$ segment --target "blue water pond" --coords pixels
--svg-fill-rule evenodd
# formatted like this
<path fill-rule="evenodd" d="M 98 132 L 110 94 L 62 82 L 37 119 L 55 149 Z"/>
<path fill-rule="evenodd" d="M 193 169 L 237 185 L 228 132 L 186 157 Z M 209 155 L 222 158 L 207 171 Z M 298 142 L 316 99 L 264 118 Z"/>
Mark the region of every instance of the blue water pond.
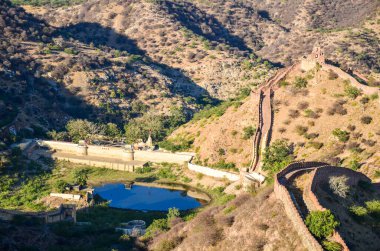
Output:
<path fill-rule="evenodd" d="M 186 191 L 168 189 L 164 188 L 160 188 L 137 185 L 133 185 L 131 189 L 126 189 L 124 184 L 118 183 L 111 184 L 106 184 L 94 188 L 94 193 L 111 202 L 108 206 L 112 207 L 126 209 L 150 211 L 166 211 L 170 208 L 174 207 L 180 210 L 186 210 L 199 207 L 203 204 L 196 199 L 188 196 Z"/>

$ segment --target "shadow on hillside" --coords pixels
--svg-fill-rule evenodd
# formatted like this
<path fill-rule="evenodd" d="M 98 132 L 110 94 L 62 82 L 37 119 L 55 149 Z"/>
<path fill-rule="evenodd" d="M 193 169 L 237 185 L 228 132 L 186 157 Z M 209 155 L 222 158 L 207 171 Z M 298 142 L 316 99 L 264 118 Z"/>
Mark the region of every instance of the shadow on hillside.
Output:
<path fill-rule="evenodd" d="M 202 96 L 209 96 L 208 92 L 203 88 L 198 85 L 180 69 L 171 67 L 167 65 L 155 61 L 146 54 L 146 52 L 138 47 L 136 42 L 125 35 L 117 32 L 113 29 L 108 27 L 104 27 L 97 23 L 82 22 L 77 24 L 59 28 L 52 34 L 55 36 L 61 36 L 68 40 L 73 39 L 77 40 L 85 44 L 94 46 L 105 50 L 110 49 L 118 50 L 128 52 L 127 53 L 141 56 L 143 61 L 151 66 L 160 73 L 172 79 L 173 85 L 169 86 L 172 95 L 180 95 L 198 98 Z"/>
<path fill-rule="evenodd" d="M 225 43 L 230 46 L 238 48 L 240 50 L 245 51 L 252 52 L 251 48 L 247 47 L 243 39 L 237 36 L 231 34 L 214 16 L 210 15 L 196 7 L 193 3 L 187 2 L 161 1 L 160 3 L 161 7 L 165 9 L 169 14 L 173 15 L 176 20 L 184 27 L 190 30 L 194 33 L 198 35 L 202 36 L 208 39 L 208 40 Z"/>

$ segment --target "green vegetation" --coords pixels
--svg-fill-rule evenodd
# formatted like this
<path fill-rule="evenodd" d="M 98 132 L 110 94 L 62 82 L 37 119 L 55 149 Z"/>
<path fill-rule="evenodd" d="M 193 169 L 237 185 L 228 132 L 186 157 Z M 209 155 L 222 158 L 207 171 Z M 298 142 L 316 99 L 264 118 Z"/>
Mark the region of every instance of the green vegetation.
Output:
<path fill-rule="evenodd" d="M 253 126 L 250 126 L 243 128 L 243 139 L 246 140 L 250 139 L 255 133 L 256 132 L 256 128 L 253 127 Z"/>
<path fill-rule="evenodd" d="M 344 91 L 346 96 L 348 96 L 349 98 L 356 99 L 360 94 L 361 96 L 361 91 L 357 88 L 348 84 L 345 87 Z"/>
<path fill-rule="evenodd" d="M 68 185 L 69 184 L 62 180 L 57 180 L 54 184 L 54 189 L 56 192 L 63 193 L 66 189 L 66 188 Z"/>
<path fill-rule="evenodd" d="M 346 142 L 348 141 L 350 136 L 349 132 L 342 130 L 338 128 L 337 128 L 332 131 L 333 136 L 334 136 L 341 142 Z"/>
<path fill-rule="evenodd" d="M 266 149 L 265 150 L 263 158 L 263 170 L 269 171 L 272 175 L 277 172 L 283 169 L 284 168 L 293 161 L 294 157 L 293 154 L 293 150 L 291 146 L 292 145 L 289 145 L 287 141 L 283 140 L 276 140 Z"/>
<path fill-rule="evenodd" d="M 326 251 L 339 251 L 343 250 L 343 248 L 341 244 L 340 243 L 326 240 L 325 239 L 322 243 L 323 246 Z"/>
<path fill-rule="evenodd" d="M 311 211 L 306 218 L 305 223 L 312 234 L 318 238 L 324 238 L 328 237 L 332 235 L 335 229 L 340 223 L 336 220 L 334 216 L 329 209 L 324 211 Z"/>
<path fill-rule="evenodd" d="M 380 218 L 380 200 L 371 200 L 373 201 L 369 201 L 365 202 L 365 204 L 367 208 L 369 213 L 373 216 L 377 218 Z"/>
<path fill-rule="evenodd" d="M 148 239 L 153 237 L 159 233 L 166 231 L 170 229 L 170 223 L 173 219 L 178 218 L 180 217 L 180 213 L 178 209 L 176 208 L 169 208 L 166 218 L 158 219 L 153 220 L 153 221 L 146 230 L 146 232 L 144 236 L 144 239 Z"/>
<path fill-rule="evenodd" d="M 299 89 L 306 88 L 308 84 L 308 82 L 306 78 L 300 77 L 297 76 L 294 81 L 293 83 L 296 88 Z"/>
<path fill-rule="evenodd" d="M 180 151 L 184 151 L 188 150 L 192 147 L 194 140 L 193 138 L 178 137 L 174 139 L 169 139 L 159 142 L 159 147 L 165 149 L 169 151 L 175 152 Z"/>
<path fill-rule="evenodd" d="M 87 185 L 88 175 L 88 170 L 86 169 L 78 169 L 74 171 L 74 174 L 75 184 L 82 186 L 86 186 Z"/>
<path fill-rule="evenodd" d="M 356 217 L 363 217 L 367 215 L 368 214 L 368 210 L 364 207 L 360 206 L 351 206 L 349 209 L 350 212 Z"/>
<path fill-rule="evenodd" d="M 38 211 L 46 209 L 43 205 L 37 202 L 37 199 L 47 195 L 50 192 L 51 188 L 47 181 L 51 178 L 51 173 L 42 169 L 36 162 L 28 162 L 21 153 L 20 149 L 14 148 L 6 159 L 2 161 L 2 167 L 0 171 L 1 178 L 0 181 L 0 208 L 11 209 L 23 209 L 33 211 Z"/>

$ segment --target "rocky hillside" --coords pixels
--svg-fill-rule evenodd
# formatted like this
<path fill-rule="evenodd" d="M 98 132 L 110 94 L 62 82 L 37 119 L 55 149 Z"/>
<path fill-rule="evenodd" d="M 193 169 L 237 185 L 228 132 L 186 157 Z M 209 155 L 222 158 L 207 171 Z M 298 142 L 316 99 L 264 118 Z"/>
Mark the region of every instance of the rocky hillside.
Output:
<path fill-rule="evenodd" d="M 380 165 L 378 153 L 380 149 L 380 132 L 377 126 L 380 123 L 378 113 L 380 109 L 379 97 L 375 95 L 364 95 L 357 89 L 351 86 L 347 80 L 339 77 L 333 72 L 325 70 L 313 70 L 305 72 L 296 67 L 286 77 L 275 92 L 273 104 L 274 110 L 274 123 L 271 141 L 286 140 L 293 146 L 297 160 L 316 160 L 344 166 L 361 171 L 373 178 L 379 178 Z M 184 138 L 193 139 L 193 150 L 198 153 L 198 160 L 202 163 L 208 165 L 217 165 L 224 162 L 234 163 L 239 167 L 247 167 L 252 155 L 252 139 L 253 133 L 257 127 L 257 110 L 258 94 L 254 92 L 238 107 L 231 106 L 222 115 L 215 109 L 213 114 L 197 119 L 197 117 L 174 132 L 170 139 L 174 142 Z M 300 85 L 301 81 L 305 85 Z"/>
<path fill-rule="evenodd" d="M 241 195 L 225 205 L 211 207 L 199 213 L 195 218 L 188 222 L 172 222 L 172 226 L 169 231 L 154 238 L 149 248 L 153 250 L 295 250 L 300 251 L 306 250 L 296 232 L 292 227 L 292 224 L 284 212 L 282 204 L 276 200 L 273 192 L 267 189 L 254 197 L 248 194 Z"/>

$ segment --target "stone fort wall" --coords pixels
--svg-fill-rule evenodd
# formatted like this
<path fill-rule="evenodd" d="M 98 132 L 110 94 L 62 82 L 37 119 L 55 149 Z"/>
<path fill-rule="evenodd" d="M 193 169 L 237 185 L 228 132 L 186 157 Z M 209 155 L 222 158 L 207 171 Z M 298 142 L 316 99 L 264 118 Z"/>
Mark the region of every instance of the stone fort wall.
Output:
<path fill-rule="evenodd" d="M 276 175 L 274 187 L 276 197 L 283 202 L 287 214 L 293 223 L 305 246 L 310 250 L 324 250 L 318 242 L 311 234 L 308 230 L 304 222 L 303 217 L 298 208 L 299 208 L 296 201 L 287 188 L 288 180 L 290 180 L 301 172 L 312 170 L 312 173 L 309 184 L 305 188 L 303 195 L 306 204 L 312 208 L 312 210 L 318 210 L 322 211 L 327 210 L 320 202 L 317 195 L 317 191 L 319 185 L 327 181 L 332 176 L 339 176 L 344 175 L 348 177 L 348 185 L 356 185 L 360 180 L 368 182 L 372 181 L 363 174 L 349 169 L 338 167 L 329 166 L 321 162 L 297 162 L 290 165 Z M 332 237 L 333 239 L 342 245 L 344 251 L 348 251 L 349 249 L 347 245 L 339 232 L 340 231 L 335 231 Z M 307 204 L 312 202 L 312 205 Z"/>
<path fill-rule="evenodd" d="M 323 248 L 310 232 L 304 222 L 302 215 L 298 209 L 299 208 L 295 200 L 291 196 L 291 195 L 286 187 L 286 182 L 285 175 L 290 174 L 295 171 L 302 170 L 314 167 L 312 166 L 317 166 L 322 163 L 316 162 L 306 162 L 308 163 L 297 162 L 290 165 L 280 172 L 275 176 L 274 189 L 275 194 L 277 199 L 281 200 L 284 205 L 285 211 L 289 219 L 292 221 L 293 225 L 306 248 L 311 251 L 323 251 Z"/>

